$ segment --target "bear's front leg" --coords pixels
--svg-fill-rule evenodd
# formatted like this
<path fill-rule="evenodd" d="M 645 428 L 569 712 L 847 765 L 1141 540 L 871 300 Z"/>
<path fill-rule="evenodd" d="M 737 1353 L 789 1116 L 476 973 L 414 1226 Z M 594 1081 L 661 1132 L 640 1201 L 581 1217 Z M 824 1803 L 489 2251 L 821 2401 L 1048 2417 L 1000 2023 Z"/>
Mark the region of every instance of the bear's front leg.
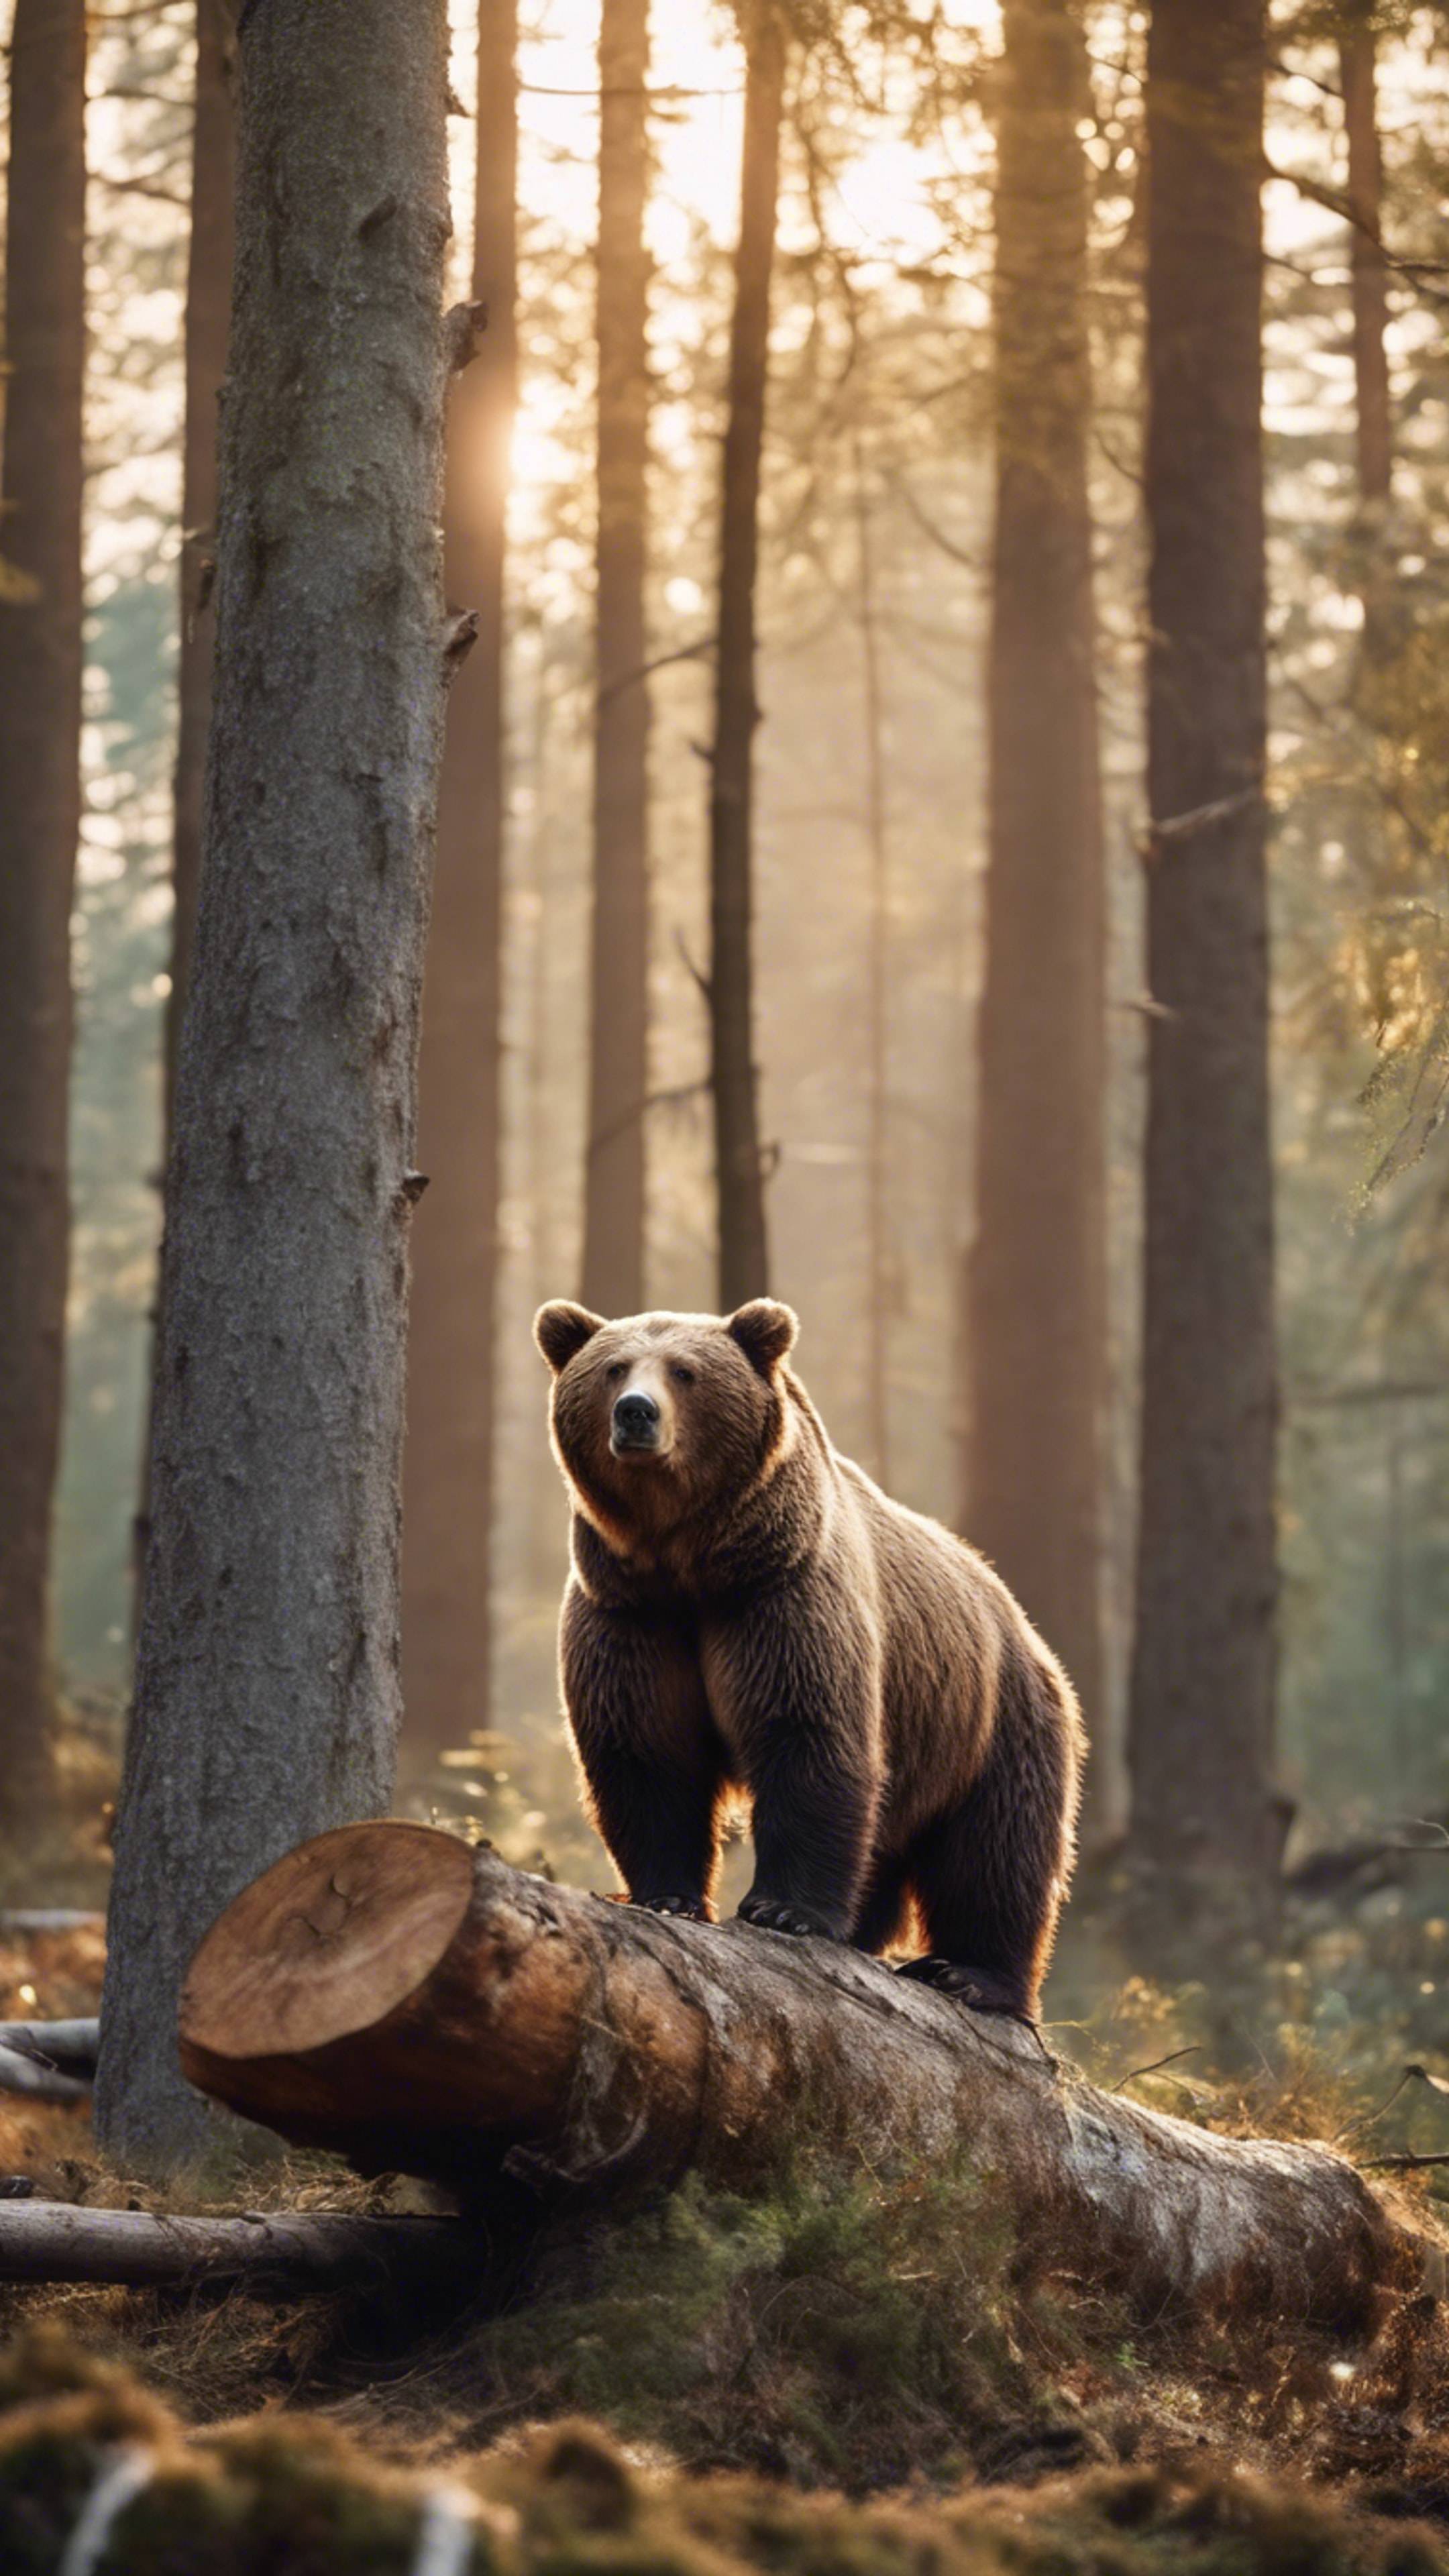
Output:
<path fill-rule="evenodd" d="M 561 1675 L 566 1714 L 584 1777 L 589 1811 L 634 1904 L 672 1915 L 710 1922 L 719 1854 L 717 1815 L 723 1783 L 721 1749 L 712 1724 L 693 1638 L 669 1621 L 602 1606 L 590 1600 L 575 1579 L 565 1595 L 560 1634 Z"/>
<path fill-rule="evenodd" d="M 869 1632 L 808 1574 L 753 1601 L 747 1610 L 712 1628 L 705 1651 L 706 1681 L 721 1733 L 741 1764 L 752 1799 L 755 1872 L 739 1916 L 767 1929 L 846 1941 L 852 1936 L 869 1868 L 882 1785 L 878 1656 Z"/>

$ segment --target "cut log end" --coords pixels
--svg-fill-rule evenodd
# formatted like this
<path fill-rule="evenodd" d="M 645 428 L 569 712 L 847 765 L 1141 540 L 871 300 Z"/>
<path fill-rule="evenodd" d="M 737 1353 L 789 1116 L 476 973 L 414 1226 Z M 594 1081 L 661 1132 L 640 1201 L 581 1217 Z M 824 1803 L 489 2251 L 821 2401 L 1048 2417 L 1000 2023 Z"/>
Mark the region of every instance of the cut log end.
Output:
<path fill-rule="evenodd" d="M 368 2029 L 423 1984 L 450 1947 L 467 1912 L 473 1885 L 472 1852 L 463 1842 L 424 1826 L 384 1823 L 338 1829 L 293 1851 L 241 1894 L 213 1927 L 194 1959 L 181 2003 L 183 2041 L 209 2057 L 240 2059 L 308 2051 Z"/>

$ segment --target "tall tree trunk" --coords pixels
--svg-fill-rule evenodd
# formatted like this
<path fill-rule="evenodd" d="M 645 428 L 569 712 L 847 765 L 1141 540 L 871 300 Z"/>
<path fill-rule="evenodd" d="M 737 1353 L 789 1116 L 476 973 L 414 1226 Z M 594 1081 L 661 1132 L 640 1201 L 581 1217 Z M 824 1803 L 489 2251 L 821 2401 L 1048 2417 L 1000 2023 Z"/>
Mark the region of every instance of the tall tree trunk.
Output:
<path fill-rule="evenodd" d="M 1076 0 L 1008 0 L 999 96 L 995 294 L 997 483 L 988 679 L 989 820 L 974 1236 L 967 1272 L 967 1441 L 963 1526 L 992 1559 L 1069 1669 L 1089 1719 L 1101 1723 L 1103 1690 L 1101 1574 L 1106 1342 L 1105 1183 L 1105 891 L 1087 446 L 1092 398 L 1086 319 L 1088 180 L 1077 128 L 1087 94 L 1084 30 Z"/>
<path fill-rule="evenodd" d="M 169 1157 L 178 1055 L 189 981 L 201 856 L 205 770 L 215 643 L 214 595 L 217 491 L 218 403 L 226 368 L 233 249 L 235 0 L 197 0 L 191 186 L 191 223 L 186 287 L 182 518 L 179 588 L 178 730 L 173 803 L 173 920 L 163 1048 L 163 1168 Z M 149 1403 L 136 1528 L 135 1599 L 138 1614 L 150 1524 L 151 1409 Z"/>
<path fill-rule="evenodd" d="M 165 2170 L 202 2143 L 206 2118 L 178 2071 L 175 2010 L 184 1964 L 215 1912 L 311 1822 L 380 1813 L 390 1801 L 398 1711 L 399 1471 L 419 1006 L 444 692 L 451 656 L 438 575 L 442 403 L 448 340 L 438 313 L 447 216 L 445 0 L 261 0 L 242 19 L 237 263 L 219 517 L 218 650 L 192 990 L 178 1069 L 156 1406 L 154 1524 L 118 1830 L 97 2095 L 98 2134 L 127 2165 Z"/>
<path fill-rule="evenodd" d="M 648 167 L 648 0 L 603 0 L 599 42 L 600 116 L 597 318 L 598 362 L 596 665 L 590 1083 L 582 1294 L 586 1305 L 609 1316 L 638 1313 L 644 1305 L 644 1258 L 649 960 L 648 847 L 648 702 L 645 598 L 649 382 L 647 340 L 649 262 L 644 236 Z"/>
<path fill-rule="evenodd" d="M 1371 0 L 1349 0 L 1346 28 L 1339 47 L 1348 152 L 1354 356 L 1357 403 L 1357 436 L 1360 495 L 1366 509 L 1381 508 L 1389 500 L 1392 474 L 1391 400 L 1386 341 L 1388 317 L 1387 269 L 1382 246 L 1382 164 L 1377 115 L 1377 48 Z"/>
<path fill-rule="evenodd" d="M 403 1613 L 406 1749 L 422 1757 L 488 1726 L 491 1702 L 491 1565 L 500 1156 L 502 895 L 505 818 L 505 550 L 510 446 L 516 398 L 516 0 L 480 0 L 472 293 L 489 314 L 479 356 L 455 388 L 448 423 L 444 574 L 450 602 L 478 616 L 478 642 L 451 696 L 439 810 L 437 870 L 425 984 L 420 1087 L 420 1163 L 433 1182 L 414 1236 L 413 1360 L 408 1382 Z"/>
<path fill-rule="evenodd" d="M 215 632 L 214 606 L 219 398 L 226 372 L 233 256 L 235 164 L 235 0 L 197 0 L 190 232 L 186 292 L 178 736 L 174 781 L 174 909 L 170 985 L 165 1022 L 165 1095 L 168 1144 L 193 941 L 201 858 L 207 738 L 210 724 Z"/>
<path fill-rule="evenodd" d="M 857 531 L 858 589 L 863 669 L 866 824 L 869 870 L 867 1005 L 867 1357 L 866 1380 L 867 1455 L 871 1473 L 884 1484 L 889 1482 L 889 1355 L 890 1321 L 889 1180 L 889 869 L 883 735 L 884 718 L 870 505 L 862 443 L 857 436 L 853 457 Z"/>
<path fill-rule="evenodd" d="M 752 855 L 753 738 L 757 723 L 755 609 L 759 503 L 768 363 L 770 290 L 776 227 L 786 42 L 774 0 L 747 0 L 745 97 L 740 222 L 730 346 L 722 495 L 715 717 L 710 816 L 711 950 L 709 994 L 718 1223 L 719 1304 L 725 1312 L 768 1289 L 768 1252 L 753 1024 Z"/>
<path fill-rule="evenodd" d="M 1383 174 L 1377 110 L 1377 45 L 1371 0 L 1348 0 L 1340 53 L 1348 163 L 1358 481 L 1360 567 L 1357 581 L 1364 614 L 1356 682 L 1360 693 L 1392 655 L 1395 637 L 1394 597 L 1395 568 L 1386 543 L 1386 518 L 1392 493 L 1393 431 L 1387 336 L 1389 314 L 1387 265 L 1383 249 Z"/>
<path fill-rule="evenodd" d="M 1272 1799 L 1275 1657 L 1273 1202 L 1268 1083 L 1269 969 L 1265 858 L 1265 582 L 1261 387 L 1263 0 L 1155 0 L 1148 53 L 1148 427 L 1146 483 L 1150 539 L 1148 938 L 1150 991 L 1141 1505 L 1129 1744 L 1135 1853 L 1185 1917 L 1194 1880 L 1211 1887 L 1215 1924 L 1227 1926 L 1230 1889 L 1253 1927 L 1270 1917 L 1281 1824 Z"/>
<path fill-rule="evenodd" d="M 67 1118 L 72 1022 L 69 929 L 80 818 L 82 407 L 84 345 L 85 13 L 81 0 L 16 0 L 10 62 L 10 147 L 6 228 L 4 458 L 0 497 L 0 1077 L 0 1831 L 19 1827 L 45 1788 L 50 1707 L 49 1582 L 53 1497 L 59 1451 L 69 1227 Z"/>

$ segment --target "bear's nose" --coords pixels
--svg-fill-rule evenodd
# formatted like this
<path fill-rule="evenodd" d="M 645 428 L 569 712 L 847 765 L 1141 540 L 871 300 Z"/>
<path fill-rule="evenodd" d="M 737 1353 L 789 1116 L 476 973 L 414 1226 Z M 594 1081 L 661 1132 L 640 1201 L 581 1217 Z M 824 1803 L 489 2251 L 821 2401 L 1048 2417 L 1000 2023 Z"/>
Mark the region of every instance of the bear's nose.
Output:
<path fill-rule="evenodd" d="M 619 1397 L 613 1409 L 613 1429 L 615 1438 L 622 1446 L 654 1446 L 661 1418 L 659 1404 L 648 1393 L 632 1389 Z"/>

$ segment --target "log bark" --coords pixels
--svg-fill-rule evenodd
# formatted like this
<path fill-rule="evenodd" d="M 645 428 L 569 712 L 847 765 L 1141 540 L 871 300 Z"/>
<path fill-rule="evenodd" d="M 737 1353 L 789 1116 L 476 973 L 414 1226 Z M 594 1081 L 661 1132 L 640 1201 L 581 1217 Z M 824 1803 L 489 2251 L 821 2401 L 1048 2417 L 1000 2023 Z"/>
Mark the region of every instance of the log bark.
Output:
<path fill-rule="evenodd" d="M 376 2272 L 428 2269 L 453 2278 L 472 2250 L 482 2260 L 473 2232 L 456 2220 L 264 2213 L 228 2218 L 164 2215 L 39 2202 L 0 2203 L 0 2281 L 79 2282 L 148 2287 L 244 2282 L 274 2291 L 354 2289 Z"/>
<path fill-rule="evenodd" d="M 117 1836 L 97 2103 L 98 2134 L 132 2168 L 171 2169 L 196 2143 L 201 2122 L 175 2062 L 175 2009 L 184 1965 L 213 1914 L 298 1834 L 389 1806 L 398 1722 L 399 1479 L 419 1008 L 444 701 L 452 660 L 439 576 L 442 403 L 451 350 L 440 294 L 448 238 L 444 0 L 269 0 L 242 18 L 235 292 L 221 474 L 216 681 L 192 989 L 178 1070 L 155 1406 L 153 1528 Z"/>
<path fill-rule="evenodd" d="M 1022 2026 L 979 2016 L 847 1948 L 762 1932 L 737 1920 L 719 1927 L 678 1923 L 516 1872 L 490 1853 L 420 1826 L 378 1823 L 328 1834 L 289 1855 L 229 1906 L 198 1951 L 182 1997 L 181 2052 L 186 2074 L 213 2097 L 297 2142 L 341 2150 L 364 2170 L 405 2169 L 485 2199 L 500 2179 L 621 2196 L 677 2183 L 689 2170 L 733 2188 L 760 2180 L 782 2148 L 817 2130 L 840 2152 L 869 2160 L 966 2158 L 1012 2202 L 1024 2252 L 1110 2287 L 1147 2312 L 1268 2313 L 1362 2330 L 1383 2288 L 1421 2277 L 1422 2249 L 1344 2160 L 1324 2147 L 1224 2139 L 1092 2087 Z"/>

